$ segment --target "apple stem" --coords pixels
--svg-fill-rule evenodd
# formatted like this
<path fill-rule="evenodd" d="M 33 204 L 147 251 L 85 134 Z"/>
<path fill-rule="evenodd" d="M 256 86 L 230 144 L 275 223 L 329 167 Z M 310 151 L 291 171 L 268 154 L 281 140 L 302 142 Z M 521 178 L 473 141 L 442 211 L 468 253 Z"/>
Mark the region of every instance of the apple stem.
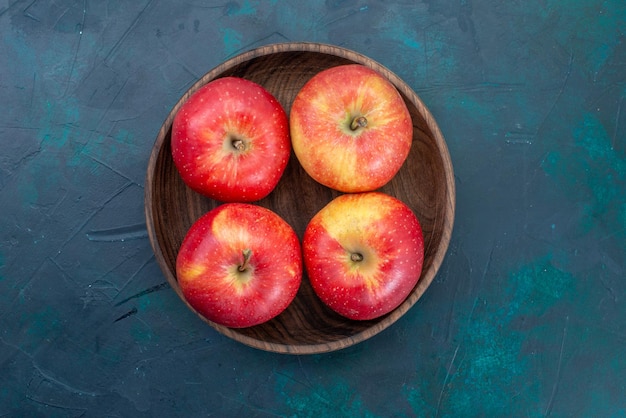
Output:
<path fill-rule="evenodd" d="M 355 131 L 359 128 L 364 128 L 366 127 L 368 122 L 366 118 L 363 116 L 358 116 L 353 119 L 350 125 L 350 130 Z"/>
<path fill-rule="evenodd" d="M 350 259 L 354 262 L 359 262 L 363 260 L 364 258 L 362 254 L 360 253 L 351 253 Z"/>
<path fill-rule="evenodd" d="M 238 271 L 241 272 L 245 272 L 248 267 L 252 252 L 250 249 L 244 249 L 242 252 L 243 259 L 243 263 L 238 267 Z"/>
<path fill-rule="evenodd" d="M 242 139 L 234 138 L 236 139 L 232 139 L 231 143 L 234 148 L 238 151 L 244 151 L 245 149 L 245 144 L 243 140 Z"/>

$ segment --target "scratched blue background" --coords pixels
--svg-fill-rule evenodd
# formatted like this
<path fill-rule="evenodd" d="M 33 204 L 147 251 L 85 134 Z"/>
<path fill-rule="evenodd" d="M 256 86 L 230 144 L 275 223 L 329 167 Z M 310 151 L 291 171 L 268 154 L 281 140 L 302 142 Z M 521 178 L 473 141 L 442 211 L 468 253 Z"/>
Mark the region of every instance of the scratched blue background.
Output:
<path fill-rule="evenodd" d="M 0 416 L 255 416 L 259 417 L 404 416 L 577 416 L 622 417 L 626 412 L 626 6 L 622 0 L 530 1 L 444 0 L 406 1 L 328 0 L 324 2 L 160 0 L 116 1 L 74 0 L 1 0 L 0 9 Z M 191 314 L 168 286 L 152 254 L 143 220 L 143 187 L 148 156 L 161 123 L 186 89 L 198 78 L 225 59 L 256 46 L 283 41 L 315 41 L 340 45 L 364 53 L 399 74 L 421 97 L 436 118 L 448 142 L 457 180 L 457 217 L 449 251 L 437 278 L 419 303 L 395 325 L 362 344 L 331 354 L 297 357 L 256 351 L 222 336 Z"/>

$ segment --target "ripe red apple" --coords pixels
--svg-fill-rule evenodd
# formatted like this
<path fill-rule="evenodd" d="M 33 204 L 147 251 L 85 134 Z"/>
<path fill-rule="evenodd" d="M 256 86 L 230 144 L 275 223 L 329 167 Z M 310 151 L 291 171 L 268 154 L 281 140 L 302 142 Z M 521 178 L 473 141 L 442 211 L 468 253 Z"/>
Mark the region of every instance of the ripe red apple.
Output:
<path fill-rule="evenodd" d="M 287 165 L 291 149 L 287 116 L 279 102 L 265 89 L 257 83 L 238 77 L 224 77 L 209 82 L 194 93 L 182 104 L 173 121 L 171 143 L 173 160 L 184 182 L 192 189 L 213 199 L 224 202 L 250 202 L 262 199 L 276 187 Z"/>
<path fill-rule="evenodd" d="M 424 244 L 421 226 L 417 218 L 407 205 L 394 197 L 378 192 L 361 193 L 341 195 L 330 202 L 313 217 L 305 230 L 303 241 L 303 252 L 306 271 L 313 289 L 324 303 L 339 314 L 351 319 L 360 320 L 374 319 L 392 311 L 405 300 L 419 280 L 423 264 Z"/>
<path fill-rule="evenodd" d="M 296 295 L 301 282 L 303 266 L 300 243 L 294 230 L 276 213 L 260 206 L 246 203 L 226 203 L 206 213 L 193 224 L 186 235 L 177 256 L 176 267 L 177 279 L 184 297 L 193 308 L 209 320 L 228 327 L 237 328 L 253 326 L 270 320 L 286 309 Z"/>
<path fill-rule="evenodd" d="M 412 120 L 404 100 L 391 82 L 373 69 L 359 64 L 350 64 L 329 68 L 314 75 L 297 94 L 290 112 L 290 126 L 292 145 L 295 154 L 305 171 L 314 179 L 325 186 L 344 192 L 360 192 L 376 190 L 392 179 L 405 161 L 410 150 L 413 134 Z"/>

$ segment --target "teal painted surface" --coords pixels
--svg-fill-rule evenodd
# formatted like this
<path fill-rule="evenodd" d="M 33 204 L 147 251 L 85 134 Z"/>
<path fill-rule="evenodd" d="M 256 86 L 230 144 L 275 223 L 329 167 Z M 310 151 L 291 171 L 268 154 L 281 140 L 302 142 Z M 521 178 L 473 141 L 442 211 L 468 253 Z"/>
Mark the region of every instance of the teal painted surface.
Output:
<path fill-rule="evenodd" d="M 155 416 L 283 416 L 287 417 L 626 416 L 626 269 L 626 5 L 618 0 L 500 2 L 431 0 L 420 2 L 331 1 L 300 3 L 281 1 L 233 1 L 207 4 L 149 0 L 116 6 L 95 2 L 11 2 L 0 5 L 0 93 L 4 99 L 0 120 L 0 221 L 0 415 L 19 416 Z M 144 226 L 143 185 L 149 153 L 161 123 L 186 89 L 219 62 L 256 46 L 283 41 L 314 41 L 341 45 L 374 58 L 403 78 L 420 96 L 436 118 L 450 148 L 457 182 L 457 217 L 449 252 L 435 281 L 417 305 L 395 325 L 363 343 L 336 353 L 299 357 L 269 354 L 245 347 L 218 334 L 189 312 L 167 285 L 153 257 Z"/>
<path fill-rule="evenodd" d="M 297 388 L 302 384 L 290 376 L 283 374 L 277 374 L 277 390 L 289 410 L 291 416 L 300 417 L 320 417 L 349 416 L 374 417 L 375 415 L 365 409 L 363 401 L 360 396 L 352 387 L 351 383 L 341 380 L 336 380 L 327 386 L 309 386 L 307 391 L 303 391 Z"/>
<path fill-rule="evenodd" d="M 584 202 L 580 228 L 580 233 L 589 233 L 597 224 L 596 219 L 605 220 L 607 225 L 615 225 L 614 234 L 623 240 L 626 236 L 626 158 L 613 148 L 613 143 L 617 138 L 611 138 L 602 122 L 594 114 L 586 114 L 573 130 L 573 148 L 570 155 L 564 156 L 562 152 L 554 151 L 549 154 L 546 161 L 545 169 L 567 192 L 571 199 Z"/>

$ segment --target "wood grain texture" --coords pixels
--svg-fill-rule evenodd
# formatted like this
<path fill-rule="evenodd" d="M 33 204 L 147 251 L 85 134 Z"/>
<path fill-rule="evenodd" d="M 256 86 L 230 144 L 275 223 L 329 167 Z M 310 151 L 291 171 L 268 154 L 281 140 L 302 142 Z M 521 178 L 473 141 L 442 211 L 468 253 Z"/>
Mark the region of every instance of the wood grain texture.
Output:
<path fill-rule="evenodd" d="M 288 112 L 298 91 L 311 77 L 320 71 L 340 64 L 357 63 L 371 67 L 387 77 L 400 92 L 410 111 L 414 128 L 413 144 L 407 160 L 394 179 L 379 190 L 402 200 L 412 208 L 422 224 L 425 244 L 425 260 L 421 278 L 407 299 L 395 310 L 380 318 L 368 321 L 352 321 L 338 315 L 325 306 L 314 293 L 305 274 L 301 287 L 293 303 L 281 315 L 266 323 L 246 329 L 232 329 L 204 320 L 221 333 L 242 343 L 264 350 L 282 353 L 307 354 L 335 351 L 363 341 L 390 326 L 416 303 L 431 283 L 444 258 L 450 239 L 454 220 L 455 194 L 453 170 L 445 141 L 431 113 L 408 85 L 382 65 L 358 53 L 335 46 L 310 43 L 288 43 L 265 46 L 239 55 L 221 64 L 206 74 L 191 87 L 174 107 L 159 131 L 148 164 L 145 192 L 145 212 L 149 237 L 158 263 L 171 286 L 184 301 L 175 273 L 176 254 L 188 229 L 197 218 L 221 203 L 196 194 L 182 182 L 171 157 L 170 137 L 173 118 L 179 108 L 191 94 L 210 81 L 223 76 L 237 76 L 259 83 L 274 95 Z M 274 211 L 292 225 L 301 240 L 307 224 L 314 214 L 339 193 L 322 186 L 307 175 L 293 155 L 277 188 L 266 198 L 256 203 Z"/>

